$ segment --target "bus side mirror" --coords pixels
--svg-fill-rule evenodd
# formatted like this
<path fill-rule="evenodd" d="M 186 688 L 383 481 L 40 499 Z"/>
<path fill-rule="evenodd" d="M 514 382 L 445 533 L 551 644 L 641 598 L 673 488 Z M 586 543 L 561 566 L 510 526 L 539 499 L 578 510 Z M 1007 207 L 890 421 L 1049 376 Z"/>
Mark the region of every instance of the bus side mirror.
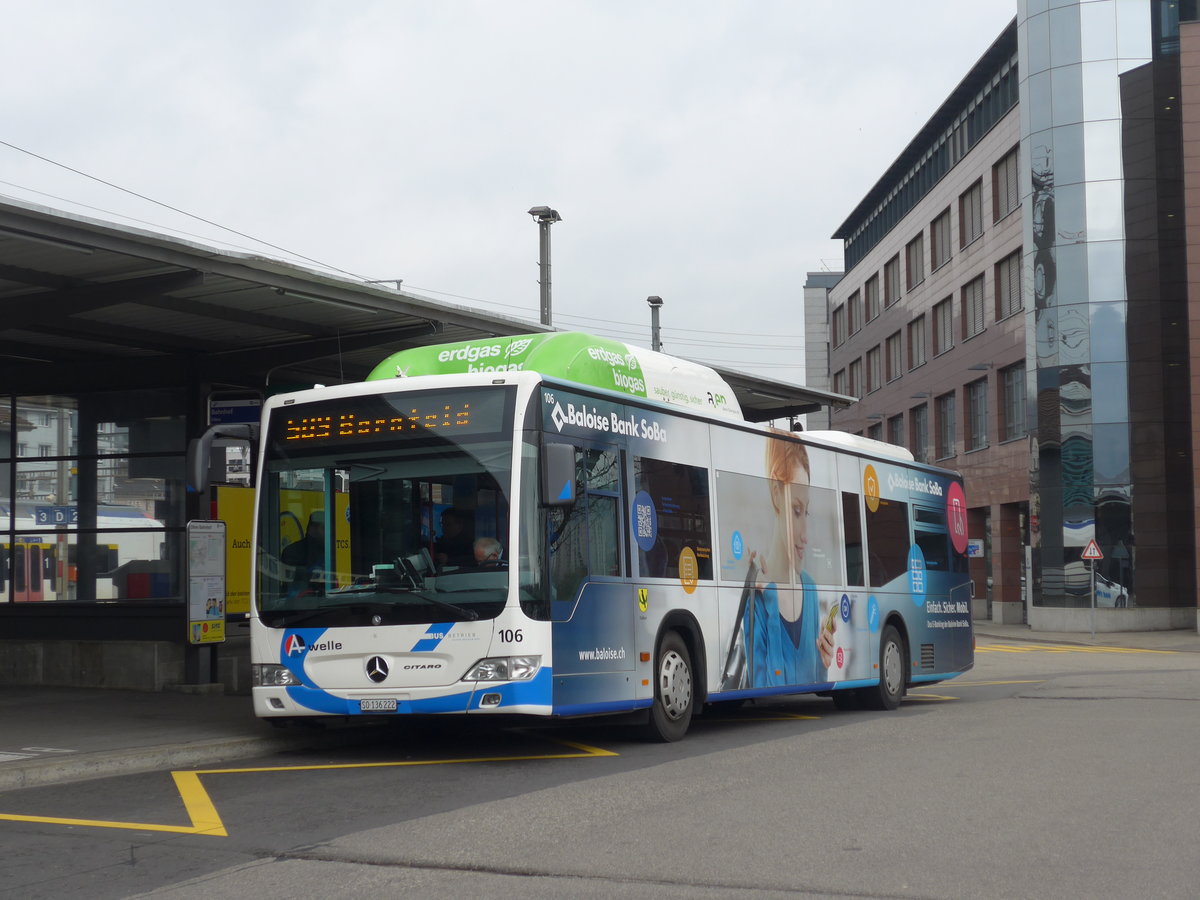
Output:
<path fill-rule="evenodd" d="M 576 471 L 575 449 L 573 445 L 560 443 L 543 443 L 541 456 L 542 466 L 542 492 L 543 504 L 547 506 L 569 506 L 574 504 L 576 497 L 575 475 Z"/>
<path fill-rule="evenodd" d="M 188 446 L 186 464 L 187 488 L 190 492 L 201 493 L 207 489 L 209 484 L 209 471 L 212 453 L 212 443 L 217 438 L 231 438 L 249 441 L 253 472 L 254 466 L 253 461 L 257 452 L 259 425 L 255 423 L 212 425 L 200 438 L 191 440 Z"/>

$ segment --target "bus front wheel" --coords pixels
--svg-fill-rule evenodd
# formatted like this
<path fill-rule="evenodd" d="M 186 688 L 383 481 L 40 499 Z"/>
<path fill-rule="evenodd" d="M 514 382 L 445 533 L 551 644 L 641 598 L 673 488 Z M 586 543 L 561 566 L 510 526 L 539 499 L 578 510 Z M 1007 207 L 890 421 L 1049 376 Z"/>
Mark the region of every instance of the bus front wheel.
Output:
<path fill-rule="evenodd" d="M 862 689 L 860 696 L 864 706 L 871 709 L 882 710 L 894 710 L 898 707 L 905 692 L 907 680 L 907 649 L 905 643 L 898 630 L 892 625 L 886 625 L 880 637 L 879 683 L 877 686 Z"/>
<path fill-rule="evenodd" d="M 655 695 L 646 729 L 646 735 L 649 739 L 662 742 L 673 742 L 682 739 L 688 730 L 694 709 L 694 688 L 690 654 L 685 643 L 676 631 L 669 631 L 662 637 L 655 659 Z"/>

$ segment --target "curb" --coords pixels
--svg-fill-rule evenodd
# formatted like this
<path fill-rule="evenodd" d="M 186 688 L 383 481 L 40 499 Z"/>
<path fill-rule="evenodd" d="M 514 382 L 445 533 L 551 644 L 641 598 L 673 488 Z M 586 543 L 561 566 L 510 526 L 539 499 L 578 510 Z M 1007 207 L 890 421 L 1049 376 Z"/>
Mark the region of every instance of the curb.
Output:
<path fill-rule="evenodd" d="M 362 731 L 311 735 L 225 738 L 80 754 L 76 756 L 36 759 L 23 762 L 7 762 L 0 766 L 0 792 L 157 771 L 165 771 L 217 765 L 229 761 L 291 750 L 320 750 L 359 742 L 367 737 Z"/>

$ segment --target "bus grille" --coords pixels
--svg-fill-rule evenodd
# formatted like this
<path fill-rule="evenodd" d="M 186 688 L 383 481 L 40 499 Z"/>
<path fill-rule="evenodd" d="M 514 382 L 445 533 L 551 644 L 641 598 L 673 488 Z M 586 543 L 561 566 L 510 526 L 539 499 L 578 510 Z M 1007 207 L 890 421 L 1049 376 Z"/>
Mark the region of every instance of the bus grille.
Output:
<path fill-rule="evenodd" d="M 935 662 L 934 645 L 931 643 L 921 645 L 921 668 L 934 668 Z"/>

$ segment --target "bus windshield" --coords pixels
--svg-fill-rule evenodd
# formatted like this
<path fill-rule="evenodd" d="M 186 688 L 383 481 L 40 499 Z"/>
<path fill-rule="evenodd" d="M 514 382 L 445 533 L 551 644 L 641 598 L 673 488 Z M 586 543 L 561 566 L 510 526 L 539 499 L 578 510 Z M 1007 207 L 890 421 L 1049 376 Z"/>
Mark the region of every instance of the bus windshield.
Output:
<path fill-rule="evenodd" d="M 257 612 L 264 624 L 274 627 L 368 626 L 464 621 L 496 617 L 507 600 L 509 504 L 512 460 L 512 390 L 484 388 L 397 393 L 326 400 L 274 409 L 268 422 L 257 547 Z"/>

